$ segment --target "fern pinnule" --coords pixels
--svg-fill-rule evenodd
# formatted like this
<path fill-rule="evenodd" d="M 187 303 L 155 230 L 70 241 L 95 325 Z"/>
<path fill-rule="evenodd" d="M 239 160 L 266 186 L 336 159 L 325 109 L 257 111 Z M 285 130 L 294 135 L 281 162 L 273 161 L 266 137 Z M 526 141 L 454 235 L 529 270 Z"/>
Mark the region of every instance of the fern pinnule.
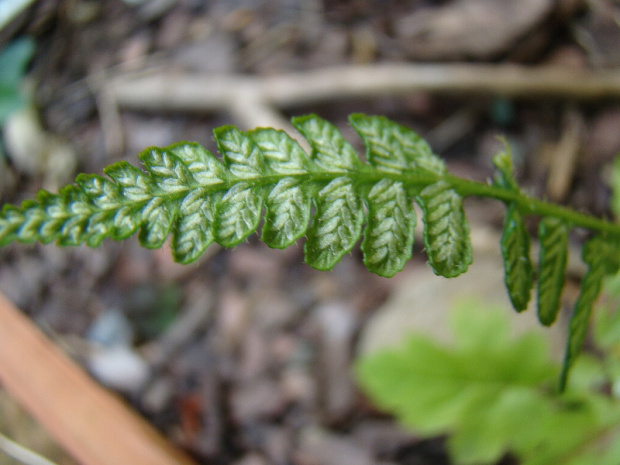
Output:
<path fill-rule="evenodd" d="M 522 215 L 517 207 L 514 203 L 509 205 L 506 214 L 501 242 L 501 249 L 504 262 L 505 274 L 505 282 L 513 307 L 519 312 L 526 310 L 529 302 L 531 290 L 533 286 L 533 266 L 530 257 L 530 238 L 525 226 Z"/>
<path fill-rule="evenodd" d="M 564 287 L 568 250 L 568 225 L 563 221 L 556 218 L 548 217 L 541 220 L 539 224 L 539 237 L 540 245 L 537 296 L 539 321 L 544 325 L 549 326 L 556 320 L 561 304 L 561 294 Z"/>

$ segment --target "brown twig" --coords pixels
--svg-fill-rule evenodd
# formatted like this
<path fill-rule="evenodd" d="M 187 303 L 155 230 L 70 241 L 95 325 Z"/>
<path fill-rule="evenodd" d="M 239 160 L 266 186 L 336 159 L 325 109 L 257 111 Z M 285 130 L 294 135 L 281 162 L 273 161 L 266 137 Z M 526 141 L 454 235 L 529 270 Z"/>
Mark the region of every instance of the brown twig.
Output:
<path fill-rule="evenodd" d="M 196 465 L 192 461 L 171 445 L 145 421 L 124 404 L 121 400 L 95 382 L 55 346 L 0 293 L 0 382 L 47 430 L 76 460 L 85 465 Z"/>
<path fill-rule="evenodd" d="M 574 99 L 620 98 L 620 71 L 581 71 L 556 67 L 541 67 L 535 68 L 512 65 L 460 64 L 382 64 L 377 65 L 338 67 L 306 72 L 264 77 L 252 77 L 233 75 L 201 75 L 159 71 L 153 74 L 127 75 L 118 76 L 107 83 L 107 88 L 122 107 L 146 110 L 206 111 L 213 110 L 227 110 L 237 107 L 250 111 L 254 102 L 274 107 L 285 108 L 303 104 L 347 98 L 367 98 L 391 95 L 402 95 L 418 91 L 437 92 L 455 94 L 482 94 L 524 98 L 550 97 Z"/>

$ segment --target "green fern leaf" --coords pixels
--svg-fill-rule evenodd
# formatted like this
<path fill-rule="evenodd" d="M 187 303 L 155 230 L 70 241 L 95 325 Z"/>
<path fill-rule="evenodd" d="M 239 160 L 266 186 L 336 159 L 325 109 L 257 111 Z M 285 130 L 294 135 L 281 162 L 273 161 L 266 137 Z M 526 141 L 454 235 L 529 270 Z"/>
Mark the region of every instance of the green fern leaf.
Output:
<path fill-rule="evenodd" d="M 186 164 L 169 149 L 152 148 L 141 153 L 139 157 L 150 175 L 150 179 L 154 181 L 155 186 L 163 193 L 168 194 L 172 194 L 186 192 L 196 185 L 196 183 Z"/>
<path fill-rule="evenodd" d="M 124 161 L 112 165 L 104 169 L 104 173 L 110 177 L 119 187 L 120 193 L 127 203 L 134 203 L 146 202 L 152 198 L 155 187 L 152 181 L 144 172 Z"/>
<path fill-rule="evenodd" d="M 366 145 L 366 163 L 360 160 L 351 145 L 333 125 L 313 114 L 292 119 L 313 150 L 308 156 L 297 142 L 282 131 L 266 128 L 243 132 L 229 125 L 213 131 L 221 160 L 196 143 L 179 143 L 168 147 L 147 149 L 139 155 L 143 170 L 121 161 L 104 169 L 105 176 L 79 174 L 75 183 L 56 194 L 41 191 L 35 200 L 25 201 L 20 207 L 5 205 L 0 212 L 0 246 L 15 241 L 97 246 L 106 238 L 122 240 L 137 232 L 143 246 L 158 249 L 169 237 L 174 260 L 185 264 L 195 261 L 214 241 L 226 247 L 235 246 L 262 227 L 261 238 L 269 247 L 286 248 L 306 234 L 305 261 L 318 269 L 330 269 L 355 246 L 365 230 L 361 247 L 367 269 L 386 277 L 402 269 L 412 253 L 413 231 L 416 221 L 412 197 L 420 204 L 424 214 L 424 244 L 434 273 L 450 278 L 465 272 L 472 260 L 469 228 L 463 209 L 463 196 L 476 195 L 499 199 L 509 205 L 502 245 L 506 267 L 506 284 L 516 310 L 525 309 L 532 285 L 532 266 L 529 260 L 529 241 L 521 214 L 542 215 L 541 238 L 543 245 L 539 290 L 539 311 L 542 323 L 551 324 L 557 311 L 565 261 L 565 230 L 543 217 L 560 217 L 564 223 L 606 233 L 615 238 L 620 236 L 619 226 L 534 199 L 518 190 L 508 146 L 494 161 L 499 174 L 491 185 L 450 176 L 444 164 L 416 133 L 384 117 L 353 114 L 349 120 Z"/>
<path fill-rule="evenodd" d="M 288 247 L 305 234 L 309 223 L 311 214 L 312 200 L 314 196 L 315 186 L 309 183 L 305 183 L 294 178 L 288 177 L 279 181 L 277 185 L 270 191 L 265 202 L 266 206 L 265 223 L 262 230 L 261 239 L 270 247 L 282 249 Z"/>
<path fill-rule="evenodd" d="M 295 117 L 292 120 L 293 124 L 297 129 L 308 141 L 312 149 L 311 157 L 318 167 L 326 171 L 354 171 L 362 166 L 362 164 L 350 143 L 346 141 L 338 129 L 330 123 L 322 119 L 315 115 L 305 115 L 307 116 Z"/>
<path fill-rule="evenodd" d="M 615 243 L 610 242 L 600 236 L 596 236 L 587 242 L 582 249 L 582 260 L 588 265 L 588 269 L 581 283 L 579 296 L 574 308 L 569 327 L 569 334 L 560 381 L 560 390 L 565 389 L 570 369 L 574 363 L 580 351 L 586 336 L 592 308 L 601 290 L 603 279 L 607 276 L 618 272 L 620 268 L 620 251 Z"/>
<path fill-rule="evenodd" d="M 206 249 L 210 245 L 215 241 L 214 225 L 217 206 L 221 198 L 221 193 L 210 194 L 207 188 L 194 190 L 185 197 L 180 206 L 181 214 L 173 227 L 171 247 L 175 261 L 185 264 L 190 263 L 198 259 Z"/>
<path fill-rule="evenodd" d="M 524 224 L 522 215 L 515 204 L 510 204 L 507 210 L 501 241 L 501 249 L 504 262 L 505 274 L 505 283 L 514 309 L 518 312 L 526 310 L 529 302 L 531 290 L 533 286 L 533 266 L 530 257 L 530 241 L 529 236 Z"/>
<path fill-rule="evenodd" d="M 92 225 L 95 223 L 89 221 L 92 217 L 93 212 L 91 204 L 85 194 L 75 186 L 72 185 L 62 188 L 58 196 L 48 197 L 52 202 L 52 209 L 55 209 L 58 230 L 56 239 L 59 245 L 68 246 L 74 246 L 87 241 L 94 228 L 89 228 L 89 224 Z M 26 217 L 35 211 L 40 211 L 40 205 L 28 204 L 28 208 L 24 209 Z M 30 232 L 28 229 L 29 223 L 25 221 L 23 226 L 19 231 L 22 236 Z M 38 230 L 40 235 L 41 228 Z M 26 240 L 30 240 L 29 236 Z"/>
<path fill-rule="evenodd" d="M 162 197 L 155 197 L 142 208 L 142 225 L 138 236 L 141 245 L 147 248 L 156 249 L 161 247 L 169 235 L 178 210 L 178 201 L 168 201 Z"/>
<path fill-rule="evenodd" d="M 556 320 L 561 304 L 560 300 L 565 281 L 565 277 L 568 249 L 568 227 L 566 223 L 556 218 L 549 217 L 542 219 L 539 225 L 539 235 L 540 247 L 537 295 L 538 315 L 539 321 L 544 325 L 549 326 Z"/>
<path fill-rule="evenodd" d="M 354 114 L 349 117 L 349 121 L 363 140 L 367 149 L 366 157 L 369 163 L 381 171 L 393 173 L 413 172 L 440 175 L 446 172 L 444 162 L 434 154 L 428 144 L 415 132 L 382 116 L 369 116 L 362 114 Z"/>
<path fill-rule="evenodd" d="M 401 182 L 384 179 L 373 186 L 367 197 L 368 213 L 368 219 L 361 248 L 364 255 L 364 262 L 368 269 L 382 276 L 390 277 L 402 269 L 411 257 L 416 217 L 411 198 L 407 194 Z"/>
<path fill-rule="evenodd" d="M 308 156 L 299 144 L 289 136 L 286 132 L 269 128 L 258 128 L 247 133 L 250 138 L 256 143 L 262 152 L 269 167 L 276 173 L 288 175 L 305 174 L 311 171 L 316 171 L 316 167 L 310 160 Z"/>
<path fill-rule="evenodd" d="M 288 247 L 305 234 L 310 220 L 312 201 L 316 192 L 316 186 L 294 176 L 307 174 L 317 169 L 299 144 L 290 137 L 283 131 L 266 128 L 260 128 L 247 133 L 256 143 L 262 152 L 269 167 L 276 173 L 291 176 L 283 178 L 273 187 L 265 199 L 266 214 L 261 236 L 262 240 L 271 247 L 282 249 Z"/>
<path fill-rule="evenodd" d="M 248 179 L 264 177 L 272 173 L 265 161 L 262 152 L 250 137 L 233 126 L 226 126 L 214 129 L 214 136 L 220 152 L 223 158 L 225 166 L 232 176 L 239 179 Z"/>
<path fill-rule="evenodd" d="M 228 176 L 226 169 L 220 161 L 211 153 L 198 144 L 190 142 L 181 142 L 166 148 L 179 158 L 187 167 L 198 186 L 211 186 L 221 184 L 227 182 Z"/>
<path fill-rule="evenodd" d="M 329 270 L 347 253 L 351 251 L 360 236 L 364 219 L 362 199 L 351 180 L 346 177 L 340 177 L 333 180 L 318 193 L 316 214 L 308 232 L 304 250 L 306 262 L 313 267 L 320 270 Z"/>
<path fill-rule="evenodd" d="M 124 197 L 119 185 L 108 179 L 101 176 L 81 174 L 77 177 L 76 182 L 90 200 L 96 212 L 90 223 L 98 225 L 100 229 L 100 234 L 93 237 L 93 241 L 100 241 L 108 235 L 117 240 L 121 240 L 133 234 L 139 227 L 141 220 L 141 211 L 135 204 Z M 42 236 L 46 234 L 42 230 Z"/>
<path fill-rule="evenodd" d="M 461 197 L 451 186 L 448 182 L 442 180 L 428 186 L 421 191 L 417 199 L 423 211 L 425 227 L 424 232 L 424 242 L 430 265 L 436 274 L 448 278 L 457 276 L 467 270 L 472 261 L 472 254 L 469 233 L 469 226 L 464 214 Z"/>
<path fill-rule="evenodd" d="M 494 182 L 494 184 L 510 191 L 519 192 L 518 184 L 515 177 L 511 151 L 510 147 L 505 138 L 500 138 L 500 140 L 504 146 L 504 150 L 496 155 L 493 159 L 493 163 L 497 170 Z"/>
<path fill-rule="evenodd" d="M 251 234 L 256 231 L 260 221 L 263 202 L 261 192 L 248 183 L 237 183 L 230 188 L 223 196 L 219 204 L 215 221 L 215 231 L 217 242 L 226 247 L 232 247 L 238 244 Z"/>

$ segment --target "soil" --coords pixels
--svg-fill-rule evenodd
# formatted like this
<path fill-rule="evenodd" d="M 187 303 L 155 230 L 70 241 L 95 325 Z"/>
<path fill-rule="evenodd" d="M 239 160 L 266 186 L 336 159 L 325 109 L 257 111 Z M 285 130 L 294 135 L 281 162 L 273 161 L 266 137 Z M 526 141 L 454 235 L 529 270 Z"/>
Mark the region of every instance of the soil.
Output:
<path fill-rule="evenodd" d="M 103 372 L 99 375 L 174 443 L 204 464 L 450 464 L 443 438 L 423 439 L 399 427 L 390 417 L 378 411 L 357 388 L 350 372 L 359 338 L 369 320 L 402 281 L 380 278 L 366 271 L 357 248 L 330 272 L 318 272 L 303 264 L 302 244 L 282 251 L 269 249 L 254 236 L 232 251 L 213 247 L 194 266 L 175 265 L 168 250 L 145 251 L 133 238 L 122 243 L 106 242 L 98 249 L 15 244 L 0 249 L 0 290 L 96 375 L 100 369 L 89 348 L 121 332 L 137 361 L 123 377 Z M 144 1 L 40 0 L 14 21 L 12 37 L 28 34 L 36 39 L 36 50 L 28 74 L 42 131 L 69 147 L 50 164 L 62 163 L 58 170 L 26 170 L 8 150 L 0 183 L 0 204 L 32 198 L 40 187 L 55 188 L 71 181 L 77 172 L 101 172 L 103 167 L 120 160 L 135 162 L 137 153 L 149 145 L 164 146 L 180 140 L 194 140 L 215 151 L 211 130 L 235 122 L 227 112 L 188 112 L 119 110 L 119 125 L 106 126 L 105 102 L 95 84 L 106 76 L 160 66 L 190 73 L 266 75 L 313 70 L 334 65 L 427 62 L 510 63 L 540 66 L 559 63 L 571 69 L 612 69 L 620 65 L 620 31 L 609 15 L 620 15 L 617 2 L 602 0 L 591 2 L 530 0 L 517 19 L 508 1 L 353 0 L 345 1 L 148 0 Z M 608 169 L 620 148 L 620 106 L 614 99 L 579 101 L 558 98 L 510 99 L 489 96 L 453 96 L 420 92 L 407 96 L 341 100 L 286 109 L 286 116 L 314 112 L 336 124 L 351 141 L 360 146 L 345 120 L 350 112 L 383 114 L 418 130 L 458 175 L 483 180 L 492 175 L 490 159 L 499 146 L 494 137 L 503 133 L 514 148 L 520 182 L 528 192 L 600 215 L 610 215 Z M 472 204 L 473 215 L 490 228 L 500 228 L 502 210 L 493 204 Z M 408 270 L 427 265 L 419 242 Z M 171 329 L 181 327 L 181 339 L 170 338 Z"/>

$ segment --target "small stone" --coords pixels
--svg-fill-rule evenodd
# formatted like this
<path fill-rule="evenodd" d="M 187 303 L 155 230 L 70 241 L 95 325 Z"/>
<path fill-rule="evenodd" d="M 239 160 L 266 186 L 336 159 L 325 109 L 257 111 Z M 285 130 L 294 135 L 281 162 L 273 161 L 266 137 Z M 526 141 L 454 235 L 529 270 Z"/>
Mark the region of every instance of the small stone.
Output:
<path fill-rule="evenodd" d="M 143 387 L 149 376 L 150 370 L 149 366 L 139 354 L 129 347 L 123 346 L 116 346 L 99 350 L 95 350 L 90 356 L 88 362 L 88 368 L 95 378 L 108 387 L 127 393 L 133 393 L 138 391 Z"/>

